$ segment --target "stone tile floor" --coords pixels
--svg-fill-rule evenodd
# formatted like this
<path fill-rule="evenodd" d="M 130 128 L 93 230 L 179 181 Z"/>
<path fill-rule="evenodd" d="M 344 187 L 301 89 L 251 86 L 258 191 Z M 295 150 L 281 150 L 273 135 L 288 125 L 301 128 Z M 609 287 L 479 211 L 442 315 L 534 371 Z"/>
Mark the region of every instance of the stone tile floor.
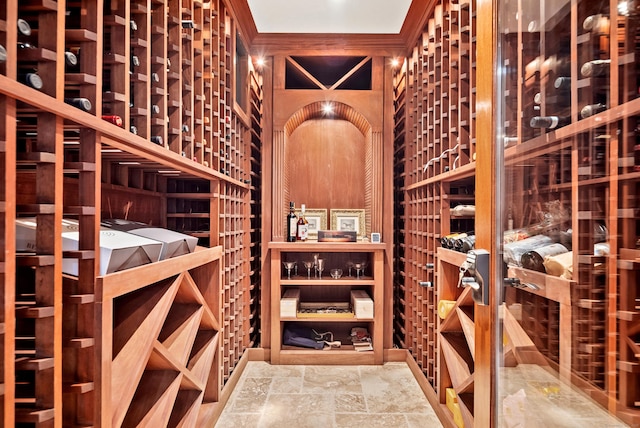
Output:
<path fill-rule="evenodd" d="M 266 362 L 248 362 L 240 379 L 215 427 L 220 428 L 340 428 L 344 427 L 377 428 L 437 428 L 442 426 L 407 365 L 403 363 L 387 363 L 381 366 L 315 366 L 271 365 Z"/>

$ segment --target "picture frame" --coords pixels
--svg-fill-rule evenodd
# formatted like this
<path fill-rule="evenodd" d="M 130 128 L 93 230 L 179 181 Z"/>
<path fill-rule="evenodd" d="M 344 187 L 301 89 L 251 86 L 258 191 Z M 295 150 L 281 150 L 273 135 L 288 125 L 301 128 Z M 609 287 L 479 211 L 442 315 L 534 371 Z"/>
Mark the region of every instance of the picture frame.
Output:
<path fill-rule="evenodd" d="M 356 231 L 359 239 L 365 236 L 365 209 L 330 209 L 331 223 L 331 229 L 341 231 Z"/>
<path fill-rule="evenodd" d="M 327 229 L 327 209 L 313 209 L 305 208 L 305 217 L 308 222 L 308 238 L 313 240 L 318 239 L 318 231 Z M 298 208 L 295 208 L 295 213 L 297 217 L 300 217 L 302 211 Z"/>

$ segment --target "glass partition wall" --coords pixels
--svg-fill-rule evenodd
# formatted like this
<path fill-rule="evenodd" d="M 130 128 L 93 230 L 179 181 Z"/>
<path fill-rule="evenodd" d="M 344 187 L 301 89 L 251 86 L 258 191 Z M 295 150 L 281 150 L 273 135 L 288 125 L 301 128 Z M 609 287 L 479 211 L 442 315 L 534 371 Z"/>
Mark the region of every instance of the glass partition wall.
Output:
<path fill-rule="evenodd" d="M 640 60 L 640 1 L 547 0 L 538 2 L 519 0 L 497 0 L 498 38 L 496 96 L 498 103 L 495 142 L 503 164 L 496 167 L 502 235 L 503 282 L 500 289 L 496 376 L 498 425 L 503 427 L 606 426 L 640 426 Z"/>

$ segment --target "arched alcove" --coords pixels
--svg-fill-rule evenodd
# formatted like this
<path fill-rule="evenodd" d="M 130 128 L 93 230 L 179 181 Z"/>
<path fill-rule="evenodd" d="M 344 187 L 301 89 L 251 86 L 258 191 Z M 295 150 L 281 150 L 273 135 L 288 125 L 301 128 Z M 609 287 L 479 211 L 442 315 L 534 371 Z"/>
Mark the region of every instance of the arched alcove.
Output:
<path fill-rule="evenodd" d="M 295 201 L 297 208 L 303 203 L 310 209 L 327 209 L 327 228 L 330 228 L 330 209 L 356 210 L 365 209 L 365 231 L 367 235 L 372 231 L 372 207 L 374 183 L 372 135 L 371 126 L 364 116 L 348 105 L 340 102 L 315 102 L 305 106 L 294 113 L 284 126 L 283 169 L 283 209 L 287 212 L 289 201 Z M 330 112 L 325 108 L 330 105 Z"/>

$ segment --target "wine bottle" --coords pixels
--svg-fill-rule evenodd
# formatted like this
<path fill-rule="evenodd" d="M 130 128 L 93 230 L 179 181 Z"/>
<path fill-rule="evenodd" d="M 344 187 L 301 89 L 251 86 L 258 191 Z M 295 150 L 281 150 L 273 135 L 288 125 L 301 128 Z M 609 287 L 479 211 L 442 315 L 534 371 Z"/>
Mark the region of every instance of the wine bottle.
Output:
<path fill-rule="evenodd" d="M 17 25 L 19 33 L 24 36 L 30 36 L 31 34 L 31 29 L 30 25 L 26 20 L 22 19 L 18 18 L 20 19 L 17 19 Z"/>
<path fill-rule="evenodd" d="M 163 140 L 162 136 L 151 136 L 150 139 L 150 141 L 154 143 L 159 145 L 163 145 Z"/>
<path fill-rule="evenodd" d="M 567 76 L 560 76 L 555 79 L 554 84 L 555 89 L 560 90 L 569 90 L 571 87 L 571 78 Z"/>
<path fill-rule="evenodd" d="M 158 73 L 154 72 L 152 72 L 151 75 L 151 81 L 154 83 L 158 83 L 160 80 Z"/>
<path fill-rule="evenodd" d="M 595 104 L 589 105 L 584 106 L 581 110 L 581 118 L 587 118 L 603 111 L 607 109 L 607 106 L 603 104 L 599 103 Z"/>
<path fill-rule="evenodd" d="M 152 114 L 158 114 L 160 113 L 160 109 L 158 105 L 154 104 L 151 106 L 151 110 Z"/>
<path fill-rule="evenodd" d="M 35 72 L 26 72 L 22 73 L 19 73 L 18 77 L 21 82 L 35 89 L 41 90 L 43 86 L 43 82 L 39 75 Z"/>
<path fill-rule="evenodd" d="M 507 243 L 503 245 L 503 258 L 505 263 L 518 266 L 521 266 L 521 256 L 528 251 L 530 251 L 543 246 L 553 244 L 553 239 L 545 235 L 536 235 L 520 240 Z"/>
<path fill-rule="evenodd" d="M 91 110 L 92 106 L 91 101 L 86 98 L 78 97 L 74 98 L 66 98 L 64 99 L 65 103 L 66 103 L 82 110 L 88 112 Z"/>
<path fill-rule="evenodd" d="M 609 32 L 610 24 L 609 18 L 605 15 L 601 14 L 594 14 L 596 15 L 591 15 L 585 18 L 583 22 L 583 29 L 592 33 L 597 34 L 605 34 Z"/>
<path fill-rule="evenodd" d="M 295 207 L 294 202 L 290 202 L 289 207 L 289 212 L 287 216 L 287 242 L 296 242 L 297 222 L 297 217 L 295 213 Z"/>
<path fill-rule="evenodd" d="M 64 52 L 66 66 L 70 67 L 71 68 L 76 67 L 78 64 L 78 58 L 73 52 L 67 51 Z"/>
<path fill-rule="evenodd" d="M 583 77 L 593 77 L 605 75 L 609 72 L 610 63 L 610 59 L 606 59 L 602 60 L 595 60 L 589 61 L 583 64 L 581 68 L 581 73 Z"/>
<path fill-rule="evenodd" d="M 0 45 L 0 63 L 2 63 L 6 62 L 7 54 L 5 47 L 2 45 Z"/>
<path fill-rule="evenodd" d="M 565 246 L 559 243 L 554 243 L 552 244 L 543 246 L 527 251 L 521 255 L 521 264 L 523 268 L 540 272 L 546 272 L 543 264 L 545 257 L 558 255 L 569 251 Z"/>
<path fill-rule="evenodd" d="M 137 67 L 140 65 L 140 61 L 138 57 L 139 56 L 133 55 L 131 57 L 131 62 L 132 66 Z"/>
<path fill-rule="evenodd" d="M 466 253 L 475 247 L 475 240 L 476 238 L 474 234 L 471 234 L 464 237 L 455 239 L 453 246 L 454 250 L 459 252 Z"/>
<path fill-rule="evenodd" d="M 183 134 L 184 133 L 188 133 L 189 131 L 189 126 L 187 124 L 183 124 L 181 129 L 182 129 Z"/>
<path fill-rule="evenodd" d="M 131 31 L 135 31 L 139 29 L 138 28 L 137 24 L 135 20 L 130 20 L 130 29 Z"/>
<path fill-rule="evenodd" d="M 130 125 L 130 132 L 135 135 L 139 134 L 138 133 L 137 127 L 134 125 Z"/>
<path fill-rule="evenodd" d="M 568 125 L 571 121 L 569 117 L 551 116 L 536 116 L 531 118 L 530 123 L 531 128 L 544 128 L 553 129 Z"/>
<path fill-rule="evenodd" d="M 308 222 L 305 217 L 305 204 L 301 204 L 301 214 L 297 221 L 296 236 L 296 241 L 306 241 L 308 236 Z"/>
<path fill-rule="evenodd" d="M 122 119 L 120 116 L 114 115 L 102 115 L 102 119 L 113 124 L 114 124 L 119 127 L 122 127 L 123 123 Z"/>

